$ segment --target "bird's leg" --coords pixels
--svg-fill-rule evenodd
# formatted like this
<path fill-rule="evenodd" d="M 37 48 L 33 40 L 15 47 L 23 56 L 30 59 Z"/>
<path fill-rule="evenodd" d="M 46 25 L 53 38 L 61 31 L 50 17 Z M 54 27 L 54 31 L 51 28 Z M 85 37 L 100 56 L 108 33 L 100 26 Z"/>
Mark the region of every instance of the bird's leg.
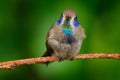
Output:
<path fill-rule="evenodd" d="M 64 61 L 64 59 L 60 57 L 57 58 L 59 58 L 59 62 Z"/>
<path fill-rule="evenodd" d="M 74 56 L 70 58 L 70 61 L 73 61 L 74 60 Z"/>

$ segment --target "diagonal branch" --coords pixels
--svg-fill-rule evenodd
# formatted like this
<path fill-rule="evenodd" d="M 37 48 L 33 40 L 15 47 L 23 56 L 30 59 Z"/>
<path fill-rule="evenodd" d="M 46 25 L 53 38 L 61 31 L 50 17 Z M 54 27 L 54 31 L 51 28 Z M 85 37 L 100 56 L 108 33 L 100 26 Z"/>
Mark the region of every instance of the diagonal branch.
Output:
<path fill-rule="evenodd" d="M 35 64 L 49 62 L 58 61 L 59 60 L 58 57 L 53 56 L 51 57 L 47 56 L 49 57 L 42 57 L 36 58 L 32 58 L 17 60 L 2 62 L 0 62 L 0 70 L 10 70 L 14 69 L 18 66 L 28 64 Z M 102 58 L 107 59 L 109 58 L 110 59 L 119 59 L 120 61 L 120 54 L 118 53 L 97 53 L 93 54 L 95 53 L 91 53 L 89 54 L 79 54 L 75 56 L 75 59 L 104 59 Z M 67 58 L 66 60 L 68 60 Z"/>

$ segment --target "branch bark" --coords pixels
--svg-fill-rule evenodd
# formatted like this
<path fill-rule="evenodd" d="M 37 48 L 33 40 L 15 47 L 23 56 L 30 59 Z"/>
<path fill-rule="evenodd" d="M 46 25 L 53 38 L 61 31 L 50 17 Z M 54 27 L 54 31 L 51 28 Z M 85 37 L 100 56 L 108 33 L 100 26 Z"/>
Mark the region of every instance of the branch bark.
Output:
<path fill-rule="evenodd" d="M 36 58 L 32 58 L 17 60 L 2 62 L 0 62 L 0 70 L 12 70 L 16 68 L 18 66 L 28 64 L 35 64 L 49 62 L 58 61 L 59 60 L 58 57 L 54 56 L 50 57 L 50 56 L 46 57 L 42 57 Z M 118 53 L 92 53 L 88 54 L 79 54 L 75 56 L 75 59 L 116 59 L 120 60 L 120 54 Z M 69 59 L 64 59 L 67 60 Z"/>

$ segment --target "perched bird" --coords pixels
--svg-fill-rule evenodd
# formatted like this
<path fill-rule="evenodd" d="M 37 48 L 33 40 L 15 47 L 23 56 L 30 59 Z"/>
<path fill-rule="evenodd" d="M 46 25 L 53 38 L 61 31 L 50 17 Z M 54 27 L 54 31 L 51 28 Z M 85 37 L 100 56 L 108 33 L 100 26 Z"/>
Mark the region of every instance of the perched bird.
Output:
<path fill-rule="evenodd" d="M 63 12 L 61 16 L 57 22 L 53 24 L 48 33 L 46 39 L 46 44 L 47 50 L 43 56 L 45 57 L 46 56 L 50 56 L 54 55 L 58 57 L 59 59 L 59 61 L 61 61 L 65 59 L 66 58 L 70 58 L 68 59 L 73 60 L 77 52 L 78 53 L 80 50 L 82 42 L 85 37 L 84 29 L 81 26 L 77 19 L 76 12 L 74 10 L 68 9 L 64 11 Z"/>

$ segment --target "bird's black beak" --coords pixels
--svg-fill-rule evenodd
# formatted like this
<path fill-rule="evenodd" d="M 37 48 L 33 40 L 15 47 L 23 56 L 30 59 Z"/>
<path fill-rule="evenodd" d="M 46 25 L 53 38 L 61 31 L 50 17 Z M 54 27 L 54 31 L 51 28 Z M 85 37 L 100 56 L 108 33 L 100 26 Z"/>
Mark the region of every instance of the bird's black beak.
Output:
<path fill-rule="evenodd" d="M 66 16 L 66 20 L 64 22 L 63 26 L 67 28 L 71 27 L 70 26 L 70 22 L 69 22 L 71 18 L 72 17 Z"/>
<path fill-rule="evenodd" d="M 71 18 L 72 17 L 66 16 L 66 21 L 68 21 L 69 22 Z"/>

